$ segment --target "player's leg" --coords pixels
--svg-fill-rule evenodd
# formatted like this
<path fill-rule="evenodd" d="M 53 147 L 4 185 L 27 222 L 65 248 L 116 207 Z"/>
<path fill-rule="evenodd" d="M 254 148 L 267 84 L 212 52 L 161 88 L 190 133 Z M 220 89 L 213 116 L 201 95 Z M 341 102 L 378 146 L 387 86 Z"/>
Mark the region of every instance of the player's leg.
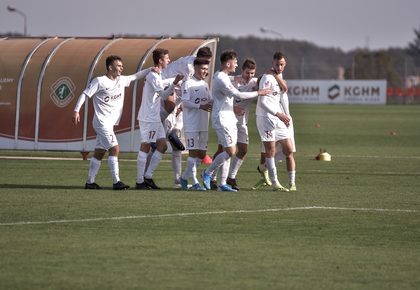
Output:
<path fill-rule="evenodd" d="M 224 151 L 216 156 L 211 165 L 207 169 L 203 171 L 202 178 L 203 176 L 203 182 L 206 189 L 210 189 L 211 175 L 223 165 L 225 161 L 229 159 L 236 153 L 237 133 L 237 128 L 235 124 L 234 126 L 230 127 L 225 127 L 218 129 L 216 129 L 216 133 L 218 138 L 219 143 L 224 147 Z"/>
<path fill-rule="evenodd" d="M 210 186 L 212 190 L 216 190 L 218 189 L 217 180 L 217 176 L 219 172 L 218 170 L 215 170 L 211 176 Z M 219 143 L 216 151 L 213 155 L 212 160 L 214 160 L 218 155 L 224 151 L 223 146 L 220 144 Z"/>
<path fill-rule="evenodd" d="M 193 174 L 194 166 L 196 169 L 196 159 L 198 155 L 199 146 L 199 132 L 185 132 L 186 148 L 189 151 L 187 161 L 186 168 L 181 177 L 181 183 L 182 189 L 188 189 L 188 182 L 189 178 L 192 178 Z M 193 183 L 194 185 L 194 180 Z"/>
<path fill-rule="evenodd" d="M 289 137 L 288 139 L 282 140 L 280 141 L 282 146 L 282 150 L 284 155 L 286 159 L 286 164 L 289 181 L 289 189 L 292 191 L 296 191 L 296 181 L 295 183 L 296 177 L 296 165 L 293 152 L 293 145 L 292 141 Z"/>
<path fill-rule="evenodd" d="M 151 151 L 151 144 L 156 144 L 156 133 L 153 128 L 152 123 L 146 122 L 139 122 L 140 147 L 137 157 L 137 172 L 136 185 L 136 189 L 150 189 L 150 186 L 144 182 L 144 175 L 147 167 L 150 162 L 151 155 L 148 162 L 148 156 Z"/>
<path fill-rule="evenodd" d="M 182 172 L 182 151 L 186 149 L 180 140 L 181 133 L 180 130 L 174 129 L 173 129 L 170 136 L 176 136 L 176 143 L 174 144 L 171 142 L 172 151 L 171 158 L 172 167 L 174 179 L 174 183 L 175 187 L 180 187 L 180 180 Z"/>
<path fill-rule="evenodd" d="M 227 182 L 233 189 L 239 190 L 240 188 L 237 183 L 236 176 L 239 170 L 242 165 L 248 150 L 249 137 L 248 136 L 248 129 L 247 125 L 238 126 L 238 134 L 237 149 L 237 153 L 232 158 L 228 177 Z"/>
<path fill-rule="evenodd" d="M 119 173 L 119 163 L 118 158 L 120 150 L 120 149 L 119 145 L 115 145 L 117 146 L 114 146 L 108 150 L 109 154 L 108 159 L 108 163 L 113 179 L 113 189 L 116 190 L 124 190 L 129 188 L 129 186 L 125 184 L 120 180 Z"/>
<path fill-rule="evenodd" d="M 106 150 L 101 148 L 95 148 L 93 157 L 91 159 L 89 164 L 89 168 L 88 177 L 85 184 L 85 189 L 102 189 L 95 181 L 95 179 L 99 171 L 101 165 L 101 161 L 103 158 L 106 152 Z"/>
<path fill-rule="evenodd" d="M 206 155 L 208 144 L 208 132 L 206 131 L 200 131 L 202 132 L 197 132 L 198 134 L 196 141 L 195 148 L 198 149 L 194 151 L 194 160 L 190 161 L 196 163 L 192 165 L 192 170 L 191 175 L 192 181 L 192 185 L 191 189 L 194 190 L 198 191 L 202 191 L 206 190 L 206 188 L 202 186 L 199 182 L 197 178 L 197 169 L 199 165 L 200 165 L 202 160 Z"/>

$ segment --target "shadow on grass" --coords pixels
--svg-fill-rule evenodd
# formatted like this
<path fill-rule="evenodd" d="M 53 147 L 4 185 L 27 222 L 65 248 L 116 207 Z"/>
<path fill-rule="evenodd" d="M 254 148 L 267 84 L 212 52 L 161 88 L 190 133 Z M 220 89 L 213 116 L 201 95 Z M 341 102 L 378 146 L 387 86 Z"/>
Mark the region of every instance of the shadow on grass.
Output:
<path fill-rule="evenodd" d="M 0 184 L 0 188 L 5 189 L 3 188 L 14 189 L 84 189 L 84 186 L 64 185 L 50 185 L 30 184 Z"/>

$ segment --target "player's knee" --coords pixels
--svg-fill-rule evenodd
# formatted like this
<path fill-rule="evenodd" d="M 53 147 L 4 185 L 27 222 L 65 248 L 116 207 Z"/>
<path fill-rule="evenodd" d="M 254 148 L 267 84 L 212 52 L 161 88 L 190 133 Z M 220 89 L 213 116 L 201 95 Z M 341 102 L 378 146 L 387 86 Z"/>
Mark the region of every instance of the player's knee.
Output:
<path fill-rule="evenodd" d="M 118 145 L 116 146 L 115 146 L 109 149 L 109 155 L 112 156 L 118 156 L 119 154 L 120 149 Z"/>
<path fill-rule="evenodd" d="M 294 157 L 293 156 L 293 152 L 291 151 L 286 151 L 282 153 L 285 155 L 286 159 L 293 159 Z"/>
<path fill-rule="evenodd" d="M 164 139 L 160 139 L 162 140 L 157 140 L 156 144 L 157 146 L 156 150 L 157 150 L 162 153 L 162 154 L 166 152 L 168 147 L 167 146 L 166 140 Z"/>
<path fill-rule="evenodd" d="M 106 150 L 100 149 L 95 149 L 94 154 L 95 155 L 93 155 L 95 159 L 100 160 L 102 160 L 106 152 Z"/>
<path fill-rule="evenodd" d="M 242 159 L 246 156 L 247 152 L 247 151 L 242 150 L 238 150 L 237 154 L 235 155 L 239 158 Z"/>

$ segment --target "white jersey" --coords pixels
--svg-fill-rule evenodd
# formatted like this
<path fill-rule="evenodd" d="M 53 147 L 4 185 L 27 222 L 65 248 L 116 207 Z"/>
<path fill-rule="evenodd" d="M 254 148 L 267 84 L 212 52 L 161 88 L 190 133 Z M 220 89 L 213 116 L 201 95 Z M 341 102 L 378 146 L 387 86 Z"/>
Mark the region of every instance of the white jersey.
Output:
<path fill-rule="evenodd" d="M 173 62 L 169 63 L 167 67 L 163 70 L 162 75 L 162 79 L 172 78 L 176 77 L 177 73 L 184 76 L 184 81 L 187 79 L 192 77 L 194 73 L 194 67 L 193 63 L 196 58 L 196 56 L 185 56 L 180 58 L 179 58 Z"/>
<path fill-rule="evenodd" d="M 211 96 L 209 91 L 208 84 L 203 80 L 198 80 L 194 76 L 183 83 L 182 90 L 183 111 L 184 129 L 185 132 L 193 132 L 208 131 L 209 119 L 209 113 L 206 111 L 200 109 L 200 105 L 206 104 L 211 102 Z"/>
<path fill-rule="evenodd" d="M 172 79 L 162 80 L 161 74 L 152 71 L 147 74 L 143 88 L 141 105 L 140 109 L 138 113 L 138 120 L 144 122 L 161 122 L 161 97 L 158 92 L 162 92 Z"/>
<path fill-rule="evenodd" d="M 93 123 L 93 127 L 111 127 L 118 124 L 122 114 L 124 99 L 125 88 L 129 86 L 132 80 L 136 79 L 136 75 L 124 76 L 119 76 L 114 80 L 112 80 L 105 75 L 93 79 L 88 86 L 82 93 L 89 97 L 93 97 L 94 112 Z"/>
<path fill-rule="evenodd" d="M 219 71 L 214 74 L 213 80 L 212 95 L 213 100 L 212 121 L 212 125 L 214 129 L 221 129 L 227 127 L 231 127 L 236 125 L 237 120 L 233 110 L 234 97 L 239 97 L 245 99 L 257 97 L 258 93 L 256 92 L 239 92 L 233 85 L 230 80 L 229 76 L 225 72 Z"/>
<path fill-rule="evenodd" d="M 244 114 L 240 116 L 237 115 L 238 125 L 245 125 L 248 123 L 250 108 L 251 103 L 253 102 L 256 97 L 255 98 L 247 99 L 242 99 L 238 97 L 235 97 L 235 101 L 234 106 L 238 106 L 244 110 Z M 234 78 L 230 78 L 233 79 L 232 83 L 240 92 L 251 92 L 256 90 L 257 84 L 257 78 L 253 78 L 247 83 L 245 83 L 245 82 L 241 76 L 237 76 L 237 78 L 241 78 L 239 80 L 235 80 Z"/>
<path fill-rule="evenodd" d="M 272 75 L 268 74 L 264 74 L 260 81 L 259 88 L 268 88 L 272 90 L 271 94 L 259 97 L 257 102 L 256 111 L 256 115 L 259 116 L 266 117 L 275 123 L 279 123 L 285 124 L 274 115 L 278 112 L 285 113 L 280 103 L 281 90 L 277 81 Z"/>

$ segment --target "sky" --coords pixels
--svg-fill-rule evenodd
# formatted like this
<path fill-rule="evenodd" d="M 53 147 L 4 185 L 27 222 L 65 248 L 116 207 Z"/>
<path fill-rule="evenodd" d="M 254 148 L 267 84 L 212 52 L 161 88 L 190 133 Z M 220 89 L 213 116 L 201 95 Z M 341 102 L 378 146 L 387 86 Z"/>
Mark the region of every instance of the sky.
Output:
<path fill-rule="evenodd" d="M 151 0 L 147 1 L 129 0 L 0 0 L 0 33 L 17 32 L 24 33 L 24 16 L 6 10 L 9 5 L 23 12 L 27 17 L 27 33 L 31 36 L 64 36 L 107 37 L 111 35 L 134 34 L 154 37 L 182 35 L 186 37 L 196 37 L 210 35 L 222 35 L 236 37 L 255 36 L 263 38 L 292 39 L 310 42 L 321 47 L 341 49 L 347 51 L 358 48 L 368 48 L 372 50 L 395 48 L 405 48 L 415 38 L 414 29 L 420 29 L 420 0 L 401 0 L 397 1 L 379 0 L 260 0 L 251 5 L 249 0 L 213 0 L 209 1 L 187 0 Z M 265 32 L 261 32 L 261 28 L 265 28 Z"/>

